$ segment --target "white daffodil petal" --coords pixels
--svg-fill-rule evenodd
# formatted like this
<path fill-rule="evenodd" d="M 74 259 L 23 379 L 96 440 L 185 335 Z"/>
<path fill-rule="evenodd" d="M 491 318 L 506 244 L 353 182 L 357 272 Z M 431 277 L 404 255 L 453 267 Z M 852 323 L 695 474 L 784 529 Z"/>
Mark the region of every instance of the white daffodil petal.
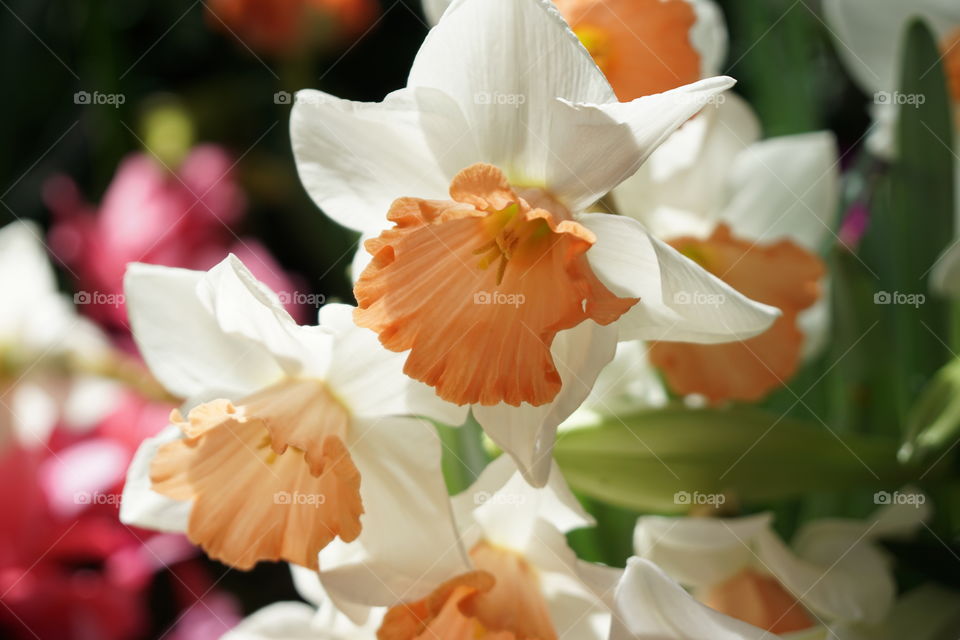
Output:
<path fill-rule="evenodd" d="M 440 441 L 432 426 L 424 421 L 410 418 L 391 417 L 387 418 L 356 420 L 351 429 L 348 446 L 361 477 L 361 497 L 364 510 L 361 535 L 350 544 L 337 539 L 320 552 L 321 579 L 328 594 L 336 602 L 346 601 L 375 606 L 389 606 L 400 600 L 412 600 L 426 596 L 434 587 L 452 576 L 470 570 L 455 532 L 447 493 L 442 474 Z"/>
<path fill-rule="evenodd" d="M 684 235 L 707 236 L 711 232 L 726 201 L 729 171 L 738 155 L 760 138 L 760 123 L 750 106 L 735 94 L 730 92 L 723 95 L 723 102 L 707 108 L 684 124 L 656 149 L 636 174 L 617 187 L 613 193 L 617 212 L 636 218 L 655 236 L 667 239 Z"/>
<path fill-rule="evenodd" d="M 231 254 L 205 274 L 198 287 L 200 298 L 224 332 L 239 336 L 254 344 L 260 344 L 272 355 L 288 375 L 324 375 L 328 369 L 332 340 L 328 334 L 311 327 L 300 327 L 287 312 L 276 294 L 257 279 L 237 257 Z"/>
<path fill-rule="evenodd" d="M 749 338 L 767 329 L 779 314 L 778 309 L 750 300 L 663 242 L 647 234 L 636 220 L 627 217 L 604 214 L 583 214 L 577 219 L 597 235 L 597 241 L 587 253 L 593 272 L 617 295 L 639 297 L 640 301 L 617 322 L 621 340 L 644 339 L 714 343 Z"/>
<path fill-rule="evenodd" d="M 203 277 L 203 272 L 134 263 L 128 266 L 124 282 L 128 314 L 139 349 L 154 376 L 172 393 L 181 397 L 197 397 L 213 392 L 239 396 L 254 391 L 283 374 L 276 361 L 263 347 L 238 336 L 227 335 L 199 299 L 197 289 Z"/>
<path fill-rule="evenodd" d="M 696 16 L 696 21 L 690 32 L 691 43 L 700 55 L 701 63 L 701 77 L 707 77 L 717 75 L 721 70 L 723 63 L 727 56 L 728 42 L 728 33 L 722 11 L 718 5 L 712 0 L 686 0 L 693 6 Z"/>
<path fill-rule="evenodd" d="M 243 620 L 235 627 L 222 636 L 221 640 L 331 640 L 342 636 L 333 636 L 314 626 L 315 609 L 309 605 L 301 602 L 277 602 L 255 612 Z"/>
<path fill-rule="evenodd" d="M 636 173 L 644 161 L 676 130 L 718 95 L 733 86 L 734 80 L 726 77 L 714 77 L 658 94 L 641 97 L 627 103 L 614 102 L 603 104 L 578 103 L 560 100 L 574 111 L 550 110 L 557 125 L 549 138 L 551 154 L 547 159 L 546 183 L 550 185 L 551 191 L 574 209 L 583 209 Z"/>
<path fill-rule="evenodd" d="M 691 640 L 769 640 L 772 634 L 748 624 L 719 613 L 700 603 L 650 561 L 632 557 L 628 562 L 623 578 L 616 592 L 616 602 L 609 640 L 664 640 L 670 638 L 681 638 Z"/>
<path fill-rule="evenodd" d="M 762 567 L 769 572 L 801 603 L 816 614 L 830 620 L 873 623 L 881 621 L 893 602 L 896 592 L 896 586 L 884 556 L 865 536 L 855 540 L 845 535 L 830 539 L 822 538 L 818 542 L 821 552 L 830 545 L 830 555 L 837 557 L 831 565 L 811 562 L 794 553 L 771 531 L 762 531 L 756 538 L 756 552 Z"/>
<path fill-rule="evenodd" d="M 32 222 L 15 222 L 0 228 L 0 293 L 4 301 L 4 313 L 0 315 L 0 335 L 14 331 L 23 322 L 30 320 L 30 309 L 39 298 L 57 291 L 54 273 L 49 263 L 42 240 L 43 235 L 40 229 Z"/>
<path fill-rule="evenodd" d="M 752 563 L 755 558 L 750 546 L 761 532 L 769 529 L 773 518 L 770 514 L 761 514 L 753 516 L 727 519 L 711 518 L 675 518 L 656 516 L 646 516 L 639 518 L 634 532 L 634 553 L 653 562 L 664 569 L 670 576 L 687 587 L 706 588 L 724 581 Z"/>
<path fill-rule="evenodd" d="M 159 434 L 142 442 L 129 466 L 123 491 L 119 517 L 124 524 L 155 530 L 171 532 L 186 532 L 191 506 L 191 502 L 174 500 L 151 490 L 150 466 L 158 451 L 162 446 L 181 437 L 181 432 L 175 425 L 167 425 Z"/>
<path fill-rule="evenodd" d="M 476 161 L 467 125 L 455 103 L 441 92 L 427 89 L 403 89 L 390 94 L 380 103 L 365 103 L 343 100 L 318 91 L 308 90 L 299 92 L 291 116 L 291 135 L 298 172 L 307 191 L 319 207 L 337 223 L 357 231 L 375 234 L 389 226 L 386 216 L 392 202 L 402 196 L 441 199 L 446 198 L 450 178 L 460 169 Z"/>
<path fill-rule="evenodd" d="M 536 407 L 524 404 L 517 408 L 504 404 L 473 407 L 474 416 L 490 438 L 514 459 L 524 477 L 534 486 L 541 487 L 547 482 L 552 462 L 552 451 L 557 427 L 574 412 L 588 395 L 600 371 L 614 357 L 618 333 L 613 326 L 602 327 L 589 320 L 571 329 L 558 333 L 551 348 L 551 352 L 562 381 L 561 390 L 552 402 Z"/>
<path fill-rule="evenodd" d="M 827 22 L 837 44 L 837 50 L 847 68 L 864 91 L 871 94 L 878 90 L 893 91 L 899 83 L 899 62 L 902 58 L 903 36 L 907 24 L 912 17 L 923 17 L 936 34 L 942 38 L 955 26 L 960 23 L 960 5 L 952 0 L 923 0 L 907 2 L 900 0 L 825 0 L 823 9 Z"/>
<path fill-rule="evenodd" d="M 535 539 L 534 533 L 538 522 L 544 522 L 562 533 L 594 525 L 594 519 L 585 512 L 568 487 L 556 463 L 551 464 L 547 481 L 543 488 L 535 488 L 526 482 L 509 456 L 501 456 L 489 464 L 470 488 L 453 498 L 454 510 L 458 523 L 474 521 L 479 524 L 484 538 L 493 544 L 516 550 L 527 550 L 531 543 L 535 548 L 540 541 Z"/>
<path fill-rule="evenodd" d="M 832 236 L 839 205 L 839 163 L 835 138 L 831 132 L 816 132 L 768 139 L 753 145 L 738 156 L 729 174 L 729 190 L 732 196 L 720 217 L 741 237 L 766 242 L 788 239 L 811 251 L 818 251 L 826 238 Z"/>
<path fill-rule="evenodd" d="M 547 168 L 554 162 L 551 146 L 557 126 L 548 107 L 557 97 L 576 103 L 602 103 L 616 101 L 612 89 L 587 52 L 548 0 L 486 0 L 481 2 L 458 0 L 453 2 L 437 26 L 430 31 L 415 60 L 408 81 L 408 87 L 430 87 L 442 90 L 456 101 L 470 125 L 468 132 L 476 142 L 480 155 L 474 160 L 489 162 L 505 171 L 512 183 L 543 186 Z"/>

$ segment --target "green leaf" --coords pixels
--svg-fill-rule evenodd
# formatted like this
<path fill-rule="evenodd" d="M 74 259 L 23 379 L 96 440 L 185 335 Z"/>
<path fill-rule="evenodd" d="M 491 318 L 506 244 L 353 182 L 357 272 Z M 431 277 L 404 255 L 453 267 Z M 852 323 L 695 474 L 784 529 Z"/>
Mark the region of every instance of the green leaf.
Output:
<path fill-rule="evenodd" d="M 950 338 L 950 312 L 947 304 L 929 295 L 929 274 L 938 257 L 954 238 L 953 197 L 952 108 L 936 42 L 929 30 L 921 21 L 915 21 L 908 29 L 899 91 L 886 97 L 899 104 L 896 137 L 897 155 L 886 175 L 882 177 L 872 206 L 873 216 L 867 240 L 873 269 L 879 274 L 875 302 L 883 307 L 885 323 L 890 329 L 889 360 L 897 364 L 889 370 L 894 382 L 899 416 L 904 420 L 912 400 L 926 382 L 952 356 L 947 345 Z"/>
<path fill-rule="evenodd" d="M 698 504 L 708 504 L 722 494 L 722 500 L 765 501 L 796 497 L 811 491 L 836 489 L 898 487 L 914 474 L 896 461 L 897 440 L 887 437 L 832 433 L 821 426 L 748 408 L 717 410 L 695 410 L 671 408 L 610 419 L 598 426 L 568 432 L 559 437 L 555 450 L 556 459 L 571 486 L 583 494 L 621 507 L 660 512 L 683 512 Z"/>

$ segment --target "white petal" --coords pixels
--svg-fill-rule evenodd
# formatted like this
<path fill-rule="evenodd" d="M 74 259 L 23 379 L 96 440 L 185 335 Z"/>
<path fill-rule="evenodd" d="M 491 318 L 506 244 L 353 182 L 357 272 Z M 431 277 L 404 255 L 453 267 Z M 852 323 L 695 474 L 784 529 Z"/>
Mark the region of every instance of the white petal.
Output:
<path fill-rule="evenodd" d="M 365 103 L 343 100 L 318 91 L 300 91 L 291 114 L 291 135 L 298 172 L 307 191 L 320 208 L 339 224 L 358 231 L 375 234 L 389 226 L 386 215 L 393 200 L 403 196 L 437 199 L 447 199 L 449 183 L 456 172 L 478 160 L 467 125 L 455 103 L 440 91 L 427 89 L 405 90 L 390 93 L 382 103 Z"/>
<path fill-rule="evenodd" d="M 334 338 L 332 361 L 327 378 L 336 395 L 347 403 L 354 414 L 363 417 L 395 415 L 422 415 L 448 424 L 459 425 L 464 422 L 469 407 L 459 407 L 440 399 L 433 389 L 406 376 L 403 370 L 406 355 L 387 350 L 380 343 L 375 332 L 355 325 L 353 321 L 354 307 L 341 304 L 327 304 L 320 310 L 320 324 L 332 332 Z"/>
<path fill-rule="evenodd" d="M 893 602 L 896 592 L 896 586 L 885 556 L 865 538 L 853 539 L 843 533 L 836 536 L 823 535 L 817 541 L 818 551 L 834 558 L 833 563 L 812 562 L 794 553 L 771 531 L 764 531 L 756 539 L 756 550 L 762 567 L 768 571 L 805 606 L 818 615 L 830 620 L 876 623 L 882 619 Z"/>
<path fill-rule="evenodd" d="M 174 500 L 151 490 L 150 466 L 160 447 L 181 437 L 181 432 L 175 425 L 167 425 L 157 436 L 144 440 L 136 452 L 128 470 L 126 482 L 123 489 L 119 520 L 125 524 L 153 530 L 172 532 L 186 532 L 191 506 L 191 502 Z"/>
<path fill-rule="evenodd" d="M 760 533 L 770 527 L 772 516 L 767 513 L 753 516 L 726 519 L 714 518 L 673 518 L 657 516 L 646 516 L 639 518 L 634 533 L 634 552 L 663 568 L 672 578 L 689 587 L 708 587 L 722 582 L 753 563 L 754 557 L 751 546 Z"/>
<path fill-rule="evenodd" d="M 465 116 L 480 154 L 475 160 L 489 162 L 504 170 L 513 183 L 544 186 L 547 165 L 554 162 L 552 144 L 556 141 L 557 125 L 551 105 L 558 97 L 577 103 L 603 103 L 616 100 L 608 83 L 589 55 L 548 0 L 458 0 L 453 2 L 438 25 L 430 31 L 413 64 L 408 83 L 409 87 L 430 87 L 442 90 L 456 101 Z"/>
<path fill-rule="evenodd" d="M 201 301 L 214 317 L 221 330 L 230 335 L 236 335 L 267 350 L 287 374 L 323 376 L 329 367 L 332 338 L 328 333 L 315 328 L 298 326 L 273 291 L 256 279 L 241 261 L 232 254 L 206 273 L 197 288 Z"/>
<path fill-rule="evenodd" d="M 326 639 L 335 637 L 322 632 L 312 624 L 316 612 L 314 608 L 302 602 L 277 602 L 257 611 L 241 621 L 238 625 L 222 636 L 222 640 L 307 640 Z"/>
<path fill-rule="evenodd" d="M 839 163 L 835 138 L 831 132 L 816 132 L 768 139 L 753 145 L 738 156 L 730 172 L 729 189 L 732 196 L 721 216 L 738 236 L 765 242 L 790 239 L 811 251 L 818 251 L 826 238 L 833 236 L 833 229 L 839 206 Z"/>
<path fill-rule="evenodd" d="M 771 634 L 746 623 L 731 618 L 713 610 L 697 601 L 653 563 L 639 558 L 631 558 L 616 593 L 616 605 L 609 640 L 665 640 L 673 638 L 692 640 L 737 640 L 758 639 L 769 640 Z"/>
<path fill-rule="evenodd" d="M 552 451 L 558 425 L 574 412 L 588 395 L 602 368 L 613 359 L 617 340 L 617 331 L 613 326 L 602 327 L 591 321 L 585 321 L 576 327 L 558 333 L 551 348 L 551 352 L 562 381 L 561 390 L 552 402 L 536 407 L 524 404 L 517 408 L 505 404 L 473 407 L 474 416 L 489 437 L 505 452 L 511 456 L 528 482 L 536 486 L 543 486 L 548 478 L 552 460 Z"/>
<path fill-rule="evenodd" d="M 38 298 L 57 292 L 55 275 L 47 257 L 43 242 L 41 230 L 32 222 L 13 222 L 0 229 L 0 293 L 4 301 L 4 309 L 0 317 L 0 333 L 7 329 L 9 324 L 18 313 L 29 314 L 29 309 Z"/>
<path fill-rule="evenodd" d="M 555 530 L 563 533 L 593 525 L 594 521 L 583 509 L 568 487 L 556 463 L 552 463 L 547 481 L 543 488 L 535 488 L 526 482 L 509 456 L 500 456 L 486 467 L 471 487 L 453 498 L 454 510 L 460 530 L 465 532 L 472 528 L 471 522 L 479 524 L 481 537 L 496 545 L 522 552 L 543 543 L 535 534 L 539 522 L 547 523 Z"/>
<path fill-rule="evenodd" d="M 421 4 L 423 9 L 424 15 L 430 25 L 436 25 L 439 21 L 444 12 L 450 4 L 450 0 L 423 0 Z"/>
<path fill-rule="evenodd" d="M 325 630 L 329 632 L 356 633 L 366 630 L 368 635 L 376 630 L 383 612 L 378 609 L 341 601 L 340 605 L 342 609 L 337 607 L 331 599 L 324 588 L 317 572 L 291 563 L 290 568 L 295 588 L 300 596 L 316 607 L 318 611 L 314 619 L 315 628 Z"/>
<path fill-rule="evenodd" d="M 552 109 L 550 113 L 554 122 L 552 131 L 546 139 L 550 141 L 549 155 L 545 157 L 546 167 L 545 181 L 550 191 L 566 202 L 574 211 L 585 208 L 635 173 L 660 144 L 719 94 L 733 86 L 734 82 L 730 77 L 714 77 L 662 93 L 642 97 L 626 103 L 593 104 L 562 101 L 571 111 Z"/>
<path fill-rule="evenodd" d="M 614 190 L 615 205 L 618 212 L 635 218 L 644 223 L 649 232 L 662 239 L 685 235 L 706 236 L 711 232 L 726 201 L 728 175 L 736 157 L 760 138 L 760 123 L 750 106 L 735 94 L 727 92 L 722 103 L 706 109 L 688 121 L 659 146 L 637 173 Z"/>
<path fill-rule="evenodd" d="M 893 91 L 899 83 L 899 62 L 902 58 L 904 30 L 912 16 L 924 17 L 939 39 L 944 38 L 960 21 L 960 6 L 952 0 L 916 0 L 908 2 L 901 0 L 825 0 L 823 10 L 829 27 L 837 44 L 837 50 L 848 70 L 866 93 L 871 94 L 878 90 Z"/>
<path fill-rule="evenodd" d="M 197 290 L 203 276 L 203 272 L 134 263 L 128 266 L 124 282 L 128 313 L 136 342 L 152 373 L 170 392 L 181 397 L 198 397 L 213 392 L 240 396 L 259 388 L 280 376 L 282 372 L 275 360 L 264 348 L 238 336 L 227 335 L 198 297 Z"/>
<path fill-rule="evenodd" d="M 696 22 L 692 28 L 690 34 L 691 42 L 701 57 L 701 77 L 707 77 L 719 74 L 727 55 L 728 41 L 728 34 L 722 10 L 713 0 L 686 0 L 691 3 L 696 14 Z"/>
<path fill-rule="evenodd" d="M 583 214 L 577 219 L 597 235 L 597 241 L 586 254 L 594 272 L 617 295 L 639 297 L 640 301 L 617 322 L 621 340 L 643 339 L 685 341 L 707 343 L 723 342 L 751 337 L 767 329 L 779 314 L 777 309 L 750 300 L 666 244 L 647 234 L 636 220 L 627 217 L 604 214 Z"/>
<path fill-rule="evenodd" d="M 422 598 L 440 583 L 470 568 L 457 537 L 441 469 L 440 441 L 432 426 L 420 419 L 394 418 L 357 420 L 350 430 L 348 445 L 353 460 L 361 474 L 361 494 L 364 510 L 361 535 L 351 544 L 336 540 L 320 552 L 321 578 L 329 596 L 336 602 L 344 601 L 376 606 L 389 606 L 399 601 Z"/>

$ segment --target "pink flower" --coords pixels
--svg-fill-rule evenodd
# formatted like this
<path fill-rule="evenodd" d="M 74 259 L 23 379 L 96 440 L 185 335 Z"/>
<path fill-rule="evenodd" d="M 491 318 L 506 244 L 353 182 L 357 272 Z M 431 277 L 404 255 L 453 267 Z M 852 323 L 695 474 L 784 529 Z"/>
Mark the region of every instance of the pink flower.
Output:
<path fill-rule="evenodd" d="M 239 237 L 231 228 L 245 216 L 245 198 L 233 175 L 233 160 L 225 150 L 213 145 L 202 145 L 193 149 L 175 172 L 171 172 L 145 153 L 132 154 L 122 161 L 99 206 L 86 204 L 72 178 L 57 175 L 45 185 L 45 200 L 56 218 L 48 239 L 53 251 L 75 277 L 78 291 L 88 292 L 90 304 L 84 305 L 84 312 L 112 329 L 126 331 L 126 313 L 123 305 L 122 278 L 129 261 L 206 270 L 231 252 L 238 254 L 258 277 L 280 291 L 294 291 L 296 283 L 257 240 Z"/>

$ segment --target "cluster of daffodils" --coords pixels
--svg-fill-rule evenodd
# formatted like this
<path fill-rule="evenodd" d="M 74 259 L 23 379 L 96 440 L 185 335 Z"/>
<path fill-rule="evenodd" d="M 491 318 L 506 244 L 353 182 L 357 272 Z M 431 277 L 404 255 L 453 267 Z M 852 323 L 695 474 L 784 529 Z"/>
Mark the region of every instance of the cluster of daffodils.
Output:
<path fill-rule="evenodd" d="M 526 639 L 753 639 L 794 632 L 812 638 L 882 622 L 895 598 L 891 568 L 877 540 L 914 530 L 924 515 L 888 510 L 862 522 L 824 522 L 802 532 L 790 550 L 774 533 L 767 514 L 731 520 L 643 518 L 637 525 L 635 557 L 621 570 L 580 561 L 564 534 L 594 524 L 565 484 L 551 455 L 558 428 L 584 415 L 659 404 L 669 391 L 711 403 L 761 398 L 790 378 L 824 332 L 825 268 L 817 252 L 830 230 L 837 197 L 836 145 L 826 132 L 763 140 L 751 108 L 727 92 L 734 80 L 713 76 L 723 58 L 726 38 L 717 8 L 704 0 L 634 0 L 625 16 L 649 18 L 645 59 L 605 4 L 535 0 L 457 0 L 427 7 L 437 20 L 413 63 L 407 86 L 377 103 L 353 102 L 313 90 L 299 93 L 290 127 L 300 178 L 314 201 L 333 220 L 360 233 L 362 242 L 352 266 L 357 307 L 328 303 L 313 326 L 298 325 L 271 291 L 233 255 L 206 272 L 133 264 L 124 282 L 129 315 L 139 349 L 156 378 L 184 403 L 158 435 L 143 443 L 130 468 L 120 517 L 128 524 L 184 533 L 211 557 L 243 570 L 263 561 L 288 561 L 306 603 L 278 603 L 253 615 L 229 634 L 231 638 Z M 502 453 L 466 491 L 450 498 L 441 471 L 441 442 L 433 423 L 461 425 L 469 412 Z"/>

